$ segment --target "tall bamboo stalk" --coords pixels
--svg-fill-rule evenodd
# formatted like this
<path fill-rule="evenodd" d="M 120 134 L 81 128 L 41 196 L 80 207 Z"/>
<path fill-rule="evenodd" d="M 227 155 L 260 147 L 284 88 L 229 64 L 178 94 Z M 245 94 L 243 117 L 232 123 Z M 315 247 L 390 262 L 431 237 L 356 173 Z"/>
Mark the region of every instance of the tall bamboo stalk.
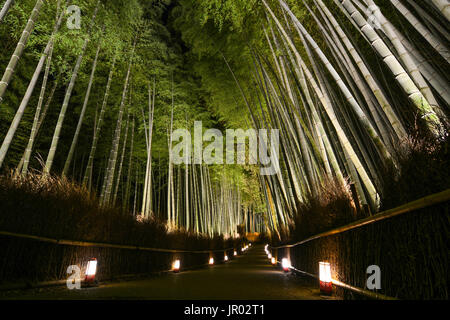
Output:
<path fill-rule="evenodd" d="M 129 124 L 129 113 L 128 111 L 124 137 L 122 149 L 121 156 L 118 169 L 118 172 L 115 185 L 112 202 L 113 206 L 115 206 L 120 183 L 121 183 L 122 172 L 123 164 L 125 156 L 126 151 L 128 134 Z M 123 197 L 122 200 L 123 202 Z"/>
<path fill-rule="evenodd" d="M 54 27 L 53 33 L 48 42 L 34 72 L 20 105 L 18 109 L 7 133 L 0 149 L 0 169 L 2 166 L 5 158 L 13 138 L 22 118 L 24 113 L 38 80 L 46 59 L 52 49 L 54 40 L 54 35 L 58 32 L 64 15 L 62 12 L 59 18 Z M 1 90 L 1 82 L 0 84 L 0 92 Z M 0 104 L 1 102 L 1 96 L 0 98 Z"/>
<path fill-rule="evenodd" d="M 31 35 L 38 17 L 41 9 L 44 3 L 44 0 L 37 0 L 35 5 L 24 29 L 14 52 L 8 64 L 0 82 L 0 105 L 3 100 L 4 95 L 11 79 L 14 73 L 16 67 L 23 53 L 30 35 Z M 7 2 L 2 10 L 2 14 L 4 8 L 6 11 L 9 7 Z M 5 10 L 4 14 L 6 14 Z"/>
<path fill-rule="evenodd" d="M 104 187 L 105 185 L 104 191 L 101 196 L 101 202 L 104 206 L 110 203 L 111 199 L 112 188 L 118 154 L 118 150 L 120 139 L 122 126 L 122 122 L 126 99 L 133 60 L 137 39 L 135 38 L 133 46 L 131 50 L 130 59 L 127 72 L 125 79 L 123 92 L 119 109 L 118 117 L 113 139 L 112 146 L 110 153 L 108 164 L 108 169 L 105 178 Z"/>
<path fill-rule="evenodd" d="M 114 72 L 117 55 L 117 52 L 113 58 L 109 73 L 102 105 L 99 116 L 92 139 L 92 143 L 90 152 L 88 162 L 83 179 L 83 185 L 87 186 L 90 190 L 91 181 L 91 177 L 93 168 L 93 164 L 97 146 L 98 140 L 99 139 L 107 104 Z"/>
<path fill-rule="evenodd" d="M 75 149 L 81 129 L 83 123 L 84 117 L 87 107 L 93 83 L 99 55 L 101 47 L 101 41 L 98 45 L 97 49 L 93 63 L 91 72 L 83 104 L 76 129 L 66 161 L 63 169 L 62 176 L 66 176 L 70 167 Z"/>
<path fill-rule="evenodd" d="M 412 101 L 421 113 L 422 117 L 426 122 L 432 132 L 436 132 L 437 127 L 442 126 L 436 114 L 429 103 L 417 87 L 409 75 L 385 43 L 378 35 L 373 28 L 351 2 L 346 0 L 339 0 L 341 5 L 341 9 L 347 13 L 352 21 L 357 25 L 360 31 L 364 34 L 371 45 L 383 60 L 383 61 L 391 71 L 399 84 L 407 94 L 409 99 Z"/>
<path fill-rule="evenodd" d="M 77 59 L 76 63 L 72 72 L 71 78 L 68 86 L 66 92 L 55 129 L 52 141 L 47 158 L 44 169 L 44 174 L 48 175 L 51 170 L 58 145 L 61 131 L 65 116 L 69 103 L 72 93 L 85 52 L 90 39 L 91 34 L 97 14 L 100 2 L 98 1 L 92 17 L 91 22 L 90 30 L 84 41 L 81 51 Z"/>
<path fill-rule="evenodd" d="M 3 6 L 0 12 L 0 23 L 3 20 L 12 4 L 13 4 L 13 0 L 6 0 L 6 1 Z"/>

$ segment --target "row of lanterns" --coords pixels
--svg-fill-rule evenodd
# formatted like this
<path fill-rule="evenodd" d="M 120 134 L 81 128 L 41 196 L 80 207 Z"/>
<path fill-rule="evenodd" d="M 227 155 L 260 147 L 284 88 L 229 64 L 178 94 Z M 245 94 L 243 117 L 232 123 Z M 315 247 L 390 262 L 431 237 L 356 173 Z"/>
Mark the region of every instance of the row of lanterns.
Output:
<path fill-rule="evenodd" d="M 329 262 L 319 262 L 319 280 L 320 292 L 324 294 L 331 295 L 332 289 L 331 266 Z M 281 265 L 284 272 L 288 272 L 292 267 L 289 258 L 282 258 Z M 272 265 L 277 265 L 277 260 L 273 257 L 271 253 L 268 249 L 268 245 L 266 243 L 265 251 Z"/>
<path fill-rule="evenodd" d="M 176 273 L 180 271 L 181 263 L 179 259 L 177 259 L 173 262 L 172 267 L 172 271 Z M 243 252 L 245 252 L 250 246 L 251 248 L 251 243 L 247 244 L 249 245 L 244 246 L 241 250 Z M 214 265 L 214 258 L 210 256 L 208 264 L 210 265 Z M 227 254 L 225 253 L 224 257 L 224 261 L 226 262 L 229 261 L 229 258 Z M 235 249 L 233 252 L 233 256 L 237 256 L 238 254 L 238 253 Z"/>
<path fill-rule="evenodd" d="M 91 284 L 95 283 L 95 278 L 97 267 L 97 258 L 93 258 L 88 261 L 88 262 L 86 270 L 85 281 L 86 284 Z M 172 271 L 176 272 L 180 272 L 181 262 L 178 258 L 172 264 Z M 248 243 L 250 244 L 244 246 L 240 251 L 245 252 L 250 246 L 251 248 L 251 243 Z M 209 265 L 214 265 L 214 258 L 210 257 L 209 261 Z M 224 259 L 225 262 L 229 261 L 229 257 L 225 252 Z M 237 250 L 233 250 L 233 256 L 237 256 L 238 254 Z"/>
<path fill-rule="evenodd" d="M 268 248 L 268 244 L 266 244 L 265 247 L 265 251 L 268 257 L 271 262 L 272 265 L 274 265 L 278 262 L 276 260 L 269 251 Z"/>

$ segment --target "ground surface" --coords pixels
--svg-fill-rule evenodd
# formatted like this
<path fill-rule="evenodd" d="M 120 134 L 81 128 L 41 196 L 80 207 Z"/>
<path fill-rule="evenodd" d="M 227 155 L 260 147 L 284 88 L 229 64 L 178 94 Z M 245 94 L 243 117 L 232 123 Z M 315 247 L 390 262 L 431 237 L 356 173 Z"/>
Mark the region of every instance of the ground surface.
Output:
<path fill-rule="evenodd" d="M 128 299 L 160 299 L 169 300 L 173 299 L 188 300 L 280 300 L 306 300 L 329 299 L 320 295 L 317 286 L 312 285 L 310 280 L 295 275 L 282 273 L 281 269 L 271 266 L 265 254 L 263 246 L 255 246 L 244 255 L 227 263 L 201 269 L 183 272 L 176 274 L 172 273 L 154 278 L 120 282 L 102 283 L 98 287 L 75 290 L 69 290 L 65 287 L 58 287 L 39 289 L 34 289 L 0 293 L 0 299 Z"/>

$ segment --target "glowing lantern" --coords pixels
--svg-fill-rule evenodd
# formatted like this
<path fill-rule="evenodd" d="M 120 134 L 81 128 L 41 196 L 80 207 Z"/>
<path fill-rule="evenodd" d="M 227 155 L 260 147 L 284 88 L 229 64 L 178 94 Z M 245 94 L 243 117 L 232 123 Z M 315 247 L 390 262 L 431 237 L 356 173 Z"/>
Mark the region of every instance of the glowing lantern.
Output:
<path fill-rule="evenodd" d="M 95 281 L 95 278 L 97 266 L 97 262 L 96 258 L 93 258 L 89 260 L 87 265 L 86 272 L 85 282 L 90 283 Z"/>
<path fill-rule="evenodd" d="M 268 256 L 269 260 L 272 259 L 272 256 L 269 252 Z"/>
<path fill-rule="evenodd" d="M 212 265 L 214 264 L 214 259 L 212 256 L 209 260 L 209 264 Z"/>
<path fill-rule="evenodd" d="M 226 254 L 224 257 L 224 261 L 228 261 L 228 256 Z"/>
<path fill-rule="evenodd" d="M 250 242 L 249 244 L 250 248 L 252 245 Z"/>
<path fill-rule="evenodd" d="M 180 268 L 180 259 L 179 261 L 178 259 L 174 261 L 172 266 L 172 270 L 175 272 L 179 272 Z"/>
<path fill-rule="evenodd" d="M 276 260 L 273 256 L 271 259 L 272 266 L 273 265 L 277 264 L 276 263 Z"/>
<path fill-rule="evenodd" d="M 283 258 L 282 261 L 282 267 L 285 272 L 288 272 L 291 266 L 291 265 L 288 259 L 287 258 Z"/>
<path fill-rule="evenodd" d="M 237 256 L 237 251 L 234 251 L 233 255 L 236 256 Z"/>
<path fill-rule="evenodd" d="M 322 293 L 330 295 L 332 292 L 331 272 L 331 268 L 330 263 L 326 262 L 319 262 L 319 272 L 320 286 L 320 290 Z"/>

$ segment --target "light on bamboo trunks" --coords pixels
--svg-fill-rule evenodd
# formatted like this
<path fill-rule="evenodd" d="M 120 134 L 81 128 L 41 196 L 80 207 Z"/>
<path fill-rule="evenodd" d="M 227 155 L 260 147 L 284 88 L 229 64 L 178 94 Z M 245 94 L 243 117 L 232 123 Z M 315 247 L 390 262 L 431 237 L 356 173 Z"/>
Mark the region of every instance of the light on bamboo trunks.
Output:
<path fill-rule="evenodd" d="M 290 262 L 287 258 L 283 258 L 282 261 L 282 267 L 284 271 L 284 272 L 288 272 L 291 266 Z"/>
<path fill-rule="evenodd" d="M 329 296 L 332 292 L 331 272 L 331 268 L 330 263 L 326 262 L 319 262 L 319 269 L 320 289 L 321 293 L 328 294 Z"/>
<path fill-rule="evenodd" d="M 97 268 L 97 259 L 95 258 L 93 258 L 88 261 L 88 262 L 86 270 L 85 282 L 88 283 L 92 283 L 95 281 L 95 277 Z"/>
<path fill-rule="evenodd" d="M 172 266 L 172 270 L 176 273 L 179 272 L 180 268 L 180 260 L 178 259 L 174 261 Z"/>

